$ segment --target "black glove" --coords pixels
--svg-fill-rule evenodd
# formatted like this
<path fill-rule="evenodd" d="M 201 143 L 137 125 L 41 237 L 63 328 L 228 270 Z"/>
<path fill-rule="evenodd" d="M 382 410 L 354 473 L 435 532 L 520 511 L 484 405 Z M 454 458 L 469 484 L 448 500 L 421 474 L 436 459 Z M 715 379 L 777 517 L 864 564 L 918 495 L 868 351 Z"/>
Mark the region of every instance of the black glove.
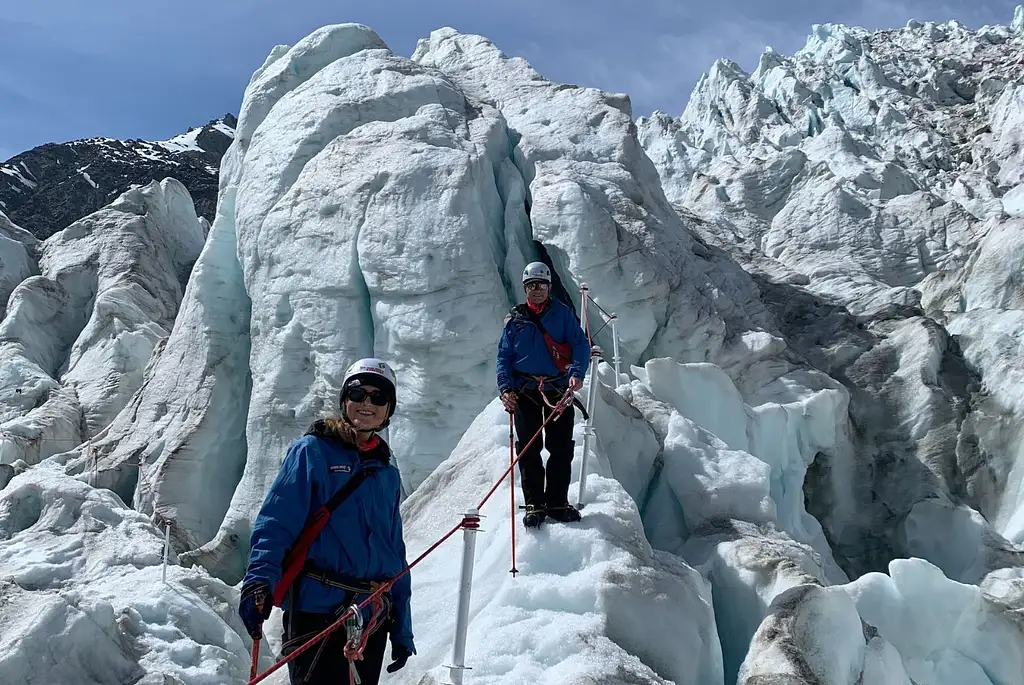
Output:
<path fill-rule="evenodd" d="M 411 655 L 410 651 L 406 646 L 399 644 L 393 644 L 391 652 L 392 663 L 387 666 L 386 671 L 389 673 L 393 673 L 403 668 L 406 664 Z"/>
<path fill-rule="evenodd" d="M 262 623 L 270 617 L 273 606 L 268 586 L 263 583 L 251 583 L 243 586 L 239 607 L 239 614 L 248 633 L 253 640 L 258 640 L 262 638 Z"/>

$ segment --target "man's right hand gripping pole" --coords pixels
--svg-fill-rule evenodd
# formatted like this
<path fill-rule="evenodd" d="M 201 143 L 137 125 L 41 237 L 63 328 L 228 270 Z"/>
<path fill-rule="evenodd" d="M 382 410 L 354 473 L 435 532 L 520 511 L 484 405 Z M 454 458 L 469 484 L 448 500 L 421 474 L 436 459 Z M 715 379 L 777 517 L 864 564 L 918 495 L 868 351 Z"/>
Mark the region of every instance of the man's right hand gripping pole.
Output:
<path fill-rule="evenodd" d="M 500 397 L 501 401 L 506 411 L 511 414 L 515 413 L 517 405 L 517 394 L 513 391 L 509 390 L 501 393 Z"/>

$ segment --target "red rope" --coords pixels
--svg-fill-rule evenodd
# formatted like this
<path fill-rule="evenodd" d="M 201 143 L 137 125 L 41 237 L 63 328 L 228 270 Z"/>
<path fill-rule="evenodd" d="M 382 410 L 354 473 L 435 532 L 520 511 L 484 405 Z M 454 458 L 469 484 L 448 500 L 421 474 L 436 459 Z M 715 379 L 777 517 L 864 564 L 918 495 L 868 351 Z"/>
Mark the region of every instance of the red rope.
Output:
<path fill-rule="evenodd" d="M 362 626 L 361 611 L 358 615 L 360 627 L 359 639 L 353 644 L 351 637 L 344 647 L 343 653 L 349 662 L 350 685 L 357 685 L 357 676 L 355 662 L 363 660 L 363 653 L 368 643 L 369 638 L 376 628 L 380 617 L 384 610 L 384 602 L 380 596 L 373 603 L 373 609 L 370 620 L 367 625 Z M 358 616 L 354 611 L 352 616 Z"/>
<path fill-rule="evenodd" d="M 567 390 L 562 398 L 554 408 L 550 415 L 545 419 L 534 435 L 521 450 L 519 454 L 511 463 L 509 467 L 487 493 L 477 506 L 477 511 L 481 510 L 486 503 L 513 469 L 526 451 L 541 434 L 547 423 L 560 414 L 572 401 L 573 395 L 571 391 Z"/>
<path fill-rule="evenodd" d="M 408 573 L 447 540 L 464 527 L 478 527 L 479 517 L 466 515 L 460 522 L 417 557 L 414 561 L 408 564 L 398 575 L 382 584 L 361 603 L 353 608 L 360 610 L 372 602 L 377 601 L 386 592 L 390 591 L 394 584 Z M 326 638 L 345 623 L 348 618 L 354 615 L 352 606 L 336 620 L 316 635 L 261 674 L 252 676 L 247 685 L 257 685 L 279 669 L 295 659 L 321 640 Z M 568 407 L 572 400 L 572 391 L 567 391 L 531 439 L 511 462 L 509 467 L 492 487 L 478 505 L 477 511 L 481 510 L 500 485 L 512 471 L 524 453 L 540 435 L 546 424 Z M 254 644 L 253 667 L 255 672 L 258 654 L 258 642 Z"/>
<path fill-rule="evenodd" d="M 334 622 L 286 657 L 278 661 L 268 670 L 249 681 L 248 685 L 255 685 L 264 680 L 280 668 L 296 658 L 322 639 L 327 637 L 344 624 L 347 619 L 354 614 L 351 607 Z M 463 527 L 465 521 L 462 521 L 442 537 L 393 578 L 384 583 L 365 600 L 354 608 L 361 609 L 379 598 L 386 592 L 390 591 L 394 584 L 408 573 L 427 556 Z"/>

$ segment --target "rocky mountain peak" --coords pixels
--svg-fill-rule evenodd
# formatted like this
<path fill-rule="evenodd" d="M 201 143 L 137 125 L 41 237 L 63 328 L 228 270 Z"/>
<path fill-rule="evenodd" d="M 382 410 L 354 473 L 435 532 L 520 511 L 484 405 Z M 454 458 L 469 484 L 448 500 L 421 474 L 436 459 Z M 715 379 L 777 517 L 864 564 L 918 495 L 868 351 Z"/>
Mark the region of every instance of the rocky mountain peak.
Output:
<path fill-rule="evenodd" d="M 194 201 L 197 214 L 212 222 L 216 205 L 220 161 L 233 139 L 237 120 L 233 115 L 229 114 L 165 141 L 125 140 L 93 138 L 43 145 L 17 155 L 0 165 L 0 209 L 13 221 L 43 240 L 79 219 L 107 205 L 128 189 L 171 177 L 180 181 L 189 191 Z"/>

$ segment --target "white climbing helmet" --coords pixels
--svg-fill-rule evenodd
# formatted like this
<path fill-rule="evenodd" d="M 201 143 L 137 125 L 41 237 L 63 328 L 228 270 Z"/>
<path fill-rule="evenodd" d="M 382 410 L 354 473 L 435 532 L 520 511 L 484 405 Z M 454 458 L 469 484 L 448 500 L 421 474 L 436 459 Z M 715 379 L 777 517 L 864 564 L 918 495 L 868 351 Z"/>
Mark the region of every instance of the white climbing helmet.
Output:
<path fill-rule="evenodd" d="M 387 363 L 377 358 L 363 358 L 352 364 L 347 370 L 342 383 L 341 402 L 343 403 L 348 390 L 364 383 L 377 386 L 392 396 L 388 411 L 388 419 L 394 414 L 396 407 L 397 379 L 395 372 Z"/>
<path fill-rule="evenodd" d="M 532 262 L 525 267 L 522 280 L 524 285 L 531 281 L 541 281 L 551 284 L 551 275 L 550 270 L 547 265 L 541 262 Z"/>

